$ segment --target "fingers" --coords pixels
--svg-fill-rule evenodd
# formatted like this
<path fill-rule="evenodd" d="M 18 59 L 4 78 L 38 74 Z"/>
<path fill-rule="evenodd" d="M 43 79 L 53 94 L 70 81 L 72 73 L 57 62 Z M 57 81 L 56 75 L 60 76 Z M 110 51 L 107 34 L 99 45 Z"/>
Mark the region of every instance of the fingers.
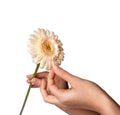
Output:
<path fill-rule="evenodd" d="M 32 83 L 32 87 L 35 88 L 40 87 L 41 83 L 41 79 L 44 78 L 46 79 L 48 74 L 48 72 L 41 72 L 36 74 L 38 75 L 34 78 L 33 77 L 32 73 L 31 75 L 27 75 L 27 79 L 28 77 L 27 82 L 28 83 Z"/>
<path fill-rule="evenodd" d="M 37 78 L 47 78 L 48 74 L 48 72 L 46 71 L 42 72 L 37 73 L 36 79 Z"/>
<path fill-rule="evenodd" d="M 45 80 L 43 79 L 42 78 L 41 87 L 40 85 L 40 90 L 42 94 L 43 97 L 47 97 L 48 96 L 47 89 L 46 91 L 47 84 Z"/>
<path fill-rule="evenodd" d="M 41 78 L 39 79 L 43 78 L 46 78 L 48 74 L 48 72 L 46 71 L 42 72 L 37 73 L 36 78 Z M 33 75 L 31 74 L 29 75 L 27 75 L 28 80 L 29 79 L 32 79 Z"/>
<path fill-rule="evenodd" d="M 32 78 L 30 81 L 28 78 L 27 83 L 31 83 L 32 84 L 32 88 L 36 88 L 40 87 L 41 83 L 41 79 L 36 78 Z"/>
<path fill-rule="evenodd" d="M 46 87 L 47 89 L 47 84 L 45 80 L 46 79 L 42 79 L 41 85 L 40 88 L 41 93 L 43 98 L 45 102 L 53 104 L 58 105 L 59 101 L 58 100 L 54 95 L 48 94 L 47 90 Z"/>
<path fill-rule="evenodd" d="M 66 71 L 61 68 L 57 66 L 54 66 L 53 68 L 56 75 L 63 79 L 64 80 L 70 83 L 70 84 L 74 83 L 74 79 L 76 79 L 76 77 Z"/>
<path fill-rule="evenodd" d="M 60 89 L 56 86 L 59 86 L 55 84 L 55 79 L 54 81 L 55 74 L 53 69 L 51 69 L 48 75 L 48 87 L 51 94 L 55 96 L 55 97 L 59 99 L 63 93 L 64 90 L 67 90 L 65 89 Z"/>

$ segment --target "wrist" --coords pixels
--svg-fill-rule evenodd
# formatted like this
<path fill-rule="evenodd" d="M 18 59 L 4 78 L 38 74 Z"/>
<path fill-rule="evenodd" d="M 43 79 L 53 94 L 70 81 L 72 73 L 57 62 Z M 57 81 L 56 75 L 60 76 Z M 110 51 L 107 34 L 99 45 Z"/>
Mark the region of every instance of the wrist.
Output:
<path fill-rule="evenodd" d="M 99 110 L 98 110 L 101 115 L 116 115 L 120 114 L 120 107 L 110 96 L 105 93 L 102 97 L 101 99 L 103 100 L 100 100 L 100 103 Z"/>
<path fill-rule="evenodd" d="M 70 115 L 101 115 L 98 113 L 93 111 L 82 109 L 74 109 L 76 108 L 69 110 L 67 113 Z"/>

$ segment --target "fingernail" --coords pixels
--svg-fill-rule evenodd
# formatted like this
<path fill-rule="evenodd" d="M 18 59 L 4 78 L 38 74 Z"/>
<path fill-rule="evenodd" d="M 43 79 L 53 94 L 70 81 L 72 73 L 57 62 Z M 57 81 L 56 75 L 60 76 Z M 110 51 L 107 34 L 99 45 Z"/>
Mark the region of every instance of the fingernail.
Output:
<path fill-rule="evenodd" d="M 31 81 L 30 79 L 30 82 L 33 86 L 35 84 L 34 81 L 35 83 L 34 77 Z"/>
<path fill-rule="evenodd" d="M 32 85 L 34 85 L 34 82 L 31 82 Z"/>
<path fill-rule="evenodd" d="M 34 77 L 31 81 L 31 82 L 35 82 L 35 78 Z"/>
<path fill-rule="evenodd" d="M 59 67 L 55 65 L 53 68 L 56 72 L 59 68 Z"/>

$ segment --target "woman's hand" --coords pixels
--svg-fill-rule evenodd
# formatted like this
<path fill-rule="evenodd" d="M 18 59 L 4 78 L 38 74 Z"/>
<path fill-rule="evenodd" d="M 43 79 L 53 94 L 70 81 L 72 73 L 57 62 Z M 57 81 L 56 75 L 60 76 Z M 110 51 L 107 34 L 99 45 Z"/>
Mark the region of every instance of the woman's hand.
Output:
<path fill-rule="evenodd" d="M 71 74 L 60 68 L 55 66 L 54 69 L 52 69 L 48 75 L 47 83 L 46 80 L 42 80 L 41 88 L 41 92 L 45 101 L 49 103 L 54 104 L 59 107 L 61 108 L 68 113 L 69 113 L 70 109 L 73 110 L 77 110 L 75 109 L 82 110 L 80 109 L 84 110 L 95 111 L 103 115 L 116 115 L 120 114 L 120 107 L 115 103 L 111 97 L 109 97 L 107 93 L 96 84 L 90 81 L 79 78 Z M 70 88 L 68 89 L 60 88 L 56 85 L 55 81 L 55 77 L 57 76 L 64 80 L 70 84 Z M 50 93 L 47 92 L 47 86 L 49 89 Z"/>
<path fill-rule="evenodd" d="M 27 79 L 28 77 L 27 81 L 28 83 L 32 83 L 32 87 L 34 88 L 38 88 L 41 87 L 42 83 L 41 85 L 41 83 L 44 78 L 44 80 L 45 84 L 43 83 L 44 86 L 45 85 L 46 88 L 47 93 L 52 95 L 50 91 L 49 90 L 48 85 L 47 81 L 48 83 L 49 72 L 41 72 L 40 74 L 39 72 L 35 78 L 32 78 L 32 75 L 27 75 Z M 80 109 L 81 108 L 77 109 L 79 108 L 70 108 L 65 105 L 61 103 L 57 104 L 55 104 L 55 105 L 67 113 L 69 113 L 69 115 L 76 115 L 80 114 L 85 115 L 100 115 L 97 113 L 92 111 Z M 58 76 L 56 75 L 54 75 L 54 82 L 57 87 L 61 89 L 68 89 L 68 83 L 64 80 Z M 42 88 L 43 87 L 44 87 L 43 85 Z"/>

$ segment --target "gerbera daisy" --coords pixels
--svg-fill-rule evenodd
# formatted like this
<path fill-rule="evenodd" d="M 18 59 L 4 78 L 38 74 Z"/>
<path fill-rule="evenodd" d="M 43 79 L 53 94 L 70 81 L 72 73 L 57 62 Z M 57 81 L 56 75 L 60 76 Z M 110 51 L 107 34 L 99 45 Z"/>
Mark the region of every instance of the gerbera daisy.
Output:
<path fill-rule="evenodd" d="M 64 54 L 61 41 L 59 40 L 57 35 L 54 34 L 54 32 L 50 32 L 49 30 L 39 29 L 38 30 L 33 32 L 35 33 L 31 35 L 29 39 L 28 44 L 29 51 L 33 59 L 33 61 L 35 64 L 39 64 L 40 62 L 40 68 L 44 68 L 48 70 L 52 68 L 55 65 L 60 65 L 62 60 L 64 59 Z"/>

